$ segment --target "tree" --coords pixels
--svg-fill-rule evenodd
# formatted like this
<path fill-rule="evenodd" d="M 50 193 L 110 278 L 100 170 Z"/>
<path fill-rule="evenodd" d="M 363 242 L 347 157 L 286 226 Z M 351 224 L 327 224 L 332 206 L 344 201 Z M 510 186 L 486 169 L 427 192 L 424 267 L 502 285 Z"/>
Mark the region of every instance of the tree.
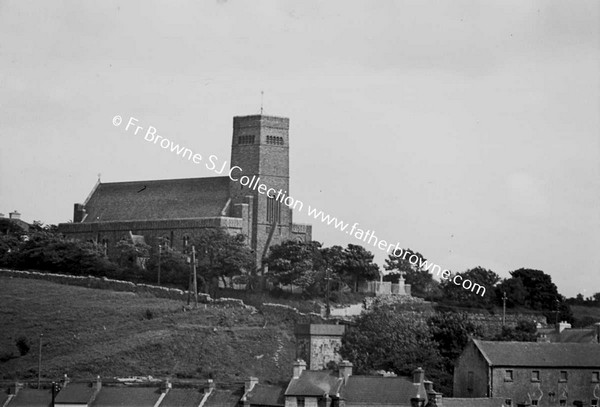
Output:
<path fill-rule="evenodd" d="M 268 278 L 275 284 L 282 285 L 288 285 L 292 284 L 306 289 L 313 285 L 317 282 L 317 275 L 318 269 L 322 267 L 323 263 L 321 251 L 321 243 L 314 241 L 308 242 L 286 241 L 280 244 L 272 246 L 267 261 L 269 272 Z"/>
<path fill-rule="evenodd" d="M 516 328 L 514 328 L 503 326 L 501 333 L 496 336 L 493 340 L 500 341 L 511 341 L 534 342 L 537 340 L 537 328 L 535 323 L 531 321 L 525 320 L 521 320 L 517 322 Z"/>
<path fill-rule="evenodd" d="M 157 282 L 158 274 L 158 262 L 160 261 L 161 284 L 173 284 L 187 290 L 189 286 L 190 265 L 187 260 L 189 258 L 184 254 L 167 246 L 163 246 L 160 250 L 160 257 L 158 247 L 153 246 L 149 254 L 149 258 L 146 264 L 146 270 L 144 273 L 144 280 L 153 284 Z"/>
<path fill-rule="evenodd" d="M 203 277 L 211 280 L 214 278 L 220 278 L 226 287 L 228 284 L 228 278 L 243 274 L 251 274 L 255 272 L 256 266 L 254 252 L 245 244 L 245 236 L 241 234 L 235 235 L 231 235 L 220 229 L 205 229 L 194 240 L 198 262 L 198 267 Z"/>
<path fill-rule="evenodd" d="M 501 283 L 496 286 L 496 296 L 498 304 L 502 304 L 504 294 L 506 294 L 506 303 L 507 307 L 512 308 L 519 306 L 525 306 L 526 298 L 528 294 L 526 289 L 521 279 L 519 278 L 510 278 L 508 279 L 504 279 Z"/>
<path fill-rule="evenodd" d="M 478 307 L 493 308 L 496 301 L 495 292 L 494 288 L 500 280 L 499 275 L 492 271 L 478 266 L 472 269 L 467 270 L 462 273 L 457 273 L 441 283 L 442 288 L 444 295 L 444 299 L 472 307 Z M 463 288 L 462 286 L 457 285 L 453 282 L 456 274 L 463 278 L 456 281 L 461 281 L 470 280 L 472 283 L 482 285 L 486 290 L 483 297 Z"/>
<path fill-rule="evenodd" d="M 138 264 L 138 259 L 148 257 L 150 248 L 146 243 L 136 242 L 135 243 L 128 239 L 123 239 L 116 244 L 117 253 L 118 253 L 116 260 L 120 267 L 128 268 L 129 269 L 140 268 Z"/>
<path fill-rule="evenodd" d="M 343 272 L 342 277 L 353 287 L 353 291 L 357 293 L 359 284 L 362 281 L 378 278 L 379 276 L 379 267 L 373 261 L 374 255 L 363 247 L 359 245 L 348 244 L 348 245 L 344 250 Z"/>
<path fill-rule="evenodd" d="M 371 311 L 361 314 L 356 321 L 356 325 L 344 334 L 340 351 L 341 355 L 352 362 L 358 374 L 366 374 L 378 370 L 392 371 L 401 375 L 409 375 L 415 368 L 423 367 L 430 376 L 440 368 L 440 356 L 428 326 L 424 320 L 407 313 L 399 313 L 388 307 L 377 307 Z"/>
<path fill-rule="evenodd" d="M 411 294 L 416 297 L 429 298 L 437 296 L 439 283 L 433 279 L 432 274 L 421 266 L 427 261 L 421 254 L 408 248 L 403 250 L 403 255 L 399 257 L 390 254 L 385 261 L 385 269 L 391 271 L 392 277 L 387 277 L 386 280 L 393 279 L 397 280 L 397 276 L 400 272 L 403 274 L 406 284 L 411 284 Z M 418 260 L 415 262 L 410 262 L 411 257 Z"/>

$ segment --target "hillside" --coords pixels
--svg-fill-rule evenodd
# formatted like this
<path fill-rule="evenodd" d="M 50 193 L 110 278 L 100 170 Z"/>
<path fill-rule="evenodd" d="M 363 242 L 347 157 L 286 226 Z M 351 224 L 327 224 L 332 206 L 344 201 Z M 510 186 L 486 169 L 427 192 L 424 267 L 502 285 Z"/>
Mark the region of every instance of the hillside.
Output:
<path fill-rule="evenodd" d="M 150 375 L 156 377 L 211 378 L 223 382 L 241 381 L 252 375 L 260 378 L 262 382 L 276 382 L 289 378 L 295 353 L 293 333 L 294 318 L 285 317 L 279 318 L 246 309 L 202 305 L 199 309 L 184 311 L 182 302 L 129 293 L 101 290 L 57 284 L 41 280 L 10 278 L 1 277 L 0 285 L 0 379 L 20 379 L 37 377 L 39 334 L 43 332 L 42 377 L 57 378 L 66 373 L 71 377 Z M 22 335 L 28 339 L 31 349 L 26 355 L 20 357 L 15 340 Z"/>

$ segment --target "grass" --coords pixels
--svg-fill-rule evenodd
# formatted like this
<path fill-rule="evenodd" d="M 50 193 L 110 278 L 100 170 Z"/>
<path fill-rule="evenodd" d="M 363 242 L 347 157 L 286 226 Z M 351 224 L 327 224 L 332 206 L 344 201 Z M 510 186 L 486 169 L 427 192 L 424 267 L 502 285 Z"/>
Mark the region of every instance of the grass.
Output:
<path fill-rule="evenodd" d="M 293 333 L 293 321 L 267 321 L 264 315 L 244 309 L 209 306 L 185 311 L 181 302 L 130 293 L 91 289 L 57 284 L 41 280 L 9 278 L 2 277 L 0 281 L 0 355 L 0 378 L 8 380 L 37 377 L 39 335 L 43 333 L 42 346 L 42 377 L 56 379 L 65 374 L 79 378 L 141 375 L 146 376 L 180 378 L 212 378 L 221 382 L 243 381 L 249 376 L 257 376 L 264 382 L 276 383 L 289 378 L 295 353 Z M 20 357 L 16 344 L 17 339 L 23 336 L 29 341 L 30 349 L 26 355 Z"/>

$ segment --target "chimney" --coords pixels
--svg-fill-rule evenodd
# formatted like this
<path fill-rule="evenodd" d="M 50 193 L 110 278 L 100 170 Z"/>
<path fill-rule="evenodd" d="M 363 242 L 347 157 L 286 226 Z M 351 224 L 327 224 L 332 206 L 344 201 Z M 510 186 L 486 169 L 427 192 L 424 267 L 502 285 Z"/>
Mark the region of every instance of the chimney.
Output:
<path fill-rule="evenodd" d="M 9 213 L 9 218 L 12 219 L 20 219 L 21 215 L 17 210 L 13 210 L 15 211 Z"/>
<path fill-rule="evenodd" d="M 78 223 L 82 222 L 83 219 L 86 211 L 84 205 L 80 203 L 74 203 L 74 208 L 73 223 Z"/>
<path fill-rule="evenodd" d="M 161 385 L 160 390 L 162 394 L 165 394 L 172 388 L 172 384 L 168 379 L 161 383 Z"/>
<path fill-rule="evenodd" d="M 293 367 L 293 378 L 296 379 L 300 377 L 301 373 L 305 370 L 306 370 L 306 366 L 307 366 L 305 361 L 301 359 L 299 359 L 294 362 Z"/>
<path fill-rule="evenodd" d="M 70 380 L 70 379 L 67 374 L 64 374 L 62 387 L 64 388 L 65 387 L 69 384 Z"/>
<path fill-rule="evenodd" d="M 558 323 L 556 329 L 557 329 L 557 333 L 561 333 L 564 329 L 569 328 L 571 328 L 571 324 L 570 324 L 565 321 L 560 321 L 562 322 Z"/>
<path fill-rule="evenodd" d="M 442 394 L 434 391 L 432 391 L 427 393 L 428 400 L 429 400 L 427 405 L 431 404 L 437 407 L 443 407 L 443 398 Z"/>
<path fill-rule="evenodd" d="M 95 383 L 93 385 L 94 390 L 97 392 L 99 392 L 102 387 L 102 382 L 100 376 L 97 376 Z"/>
<path fill-rule="evenodd" d="M 348 379 L 352 374 L 352 372 L 353 364 L 347 360 L 342 360 L 339 365 L 339 377 L 343 379 L 343 383 L 347 385 Z"/>
<path fill-rule="evenodd" d="M 428 393 L 433 392 L 433 382 L 428 380 L 424 380 L 423 384 L 425 389 Z"/>
<path fill-rule="evenodd" d="M 204 394 L 209 394 L 215 389 L 215 385 L 212 379 L 207 379 L 207 385 L 208 386 L 204 387 Z"/>
<path fill-rule="evenodd" d="M 258 378 L 254 377 L 249 377 L 249 380 L 245 381 L 244 386 L 244 393 L 247 393 L 251 391 L 254 387 L 254 386 L 258 384 L 259 380 Z"/>
<path fill-rule="evenodd" d="M 415 384 L 419 384 L 424 382 L 424 370 L 420 367 L 419 367 L 412 372 L 413 378 L 413 383 Z"/>

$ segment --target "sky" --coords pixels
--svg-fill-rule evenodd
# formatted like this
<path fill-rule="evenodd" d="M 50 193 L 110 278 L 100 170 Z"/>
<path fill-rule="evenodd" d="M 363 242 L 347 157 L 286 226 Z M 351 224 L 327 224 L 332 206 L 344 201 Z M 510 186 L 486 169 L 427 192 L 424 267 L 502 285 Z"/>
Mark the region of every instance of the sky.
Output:
<path fill-rule="evenodd" d="M 102 182 L 215 176 L 208 171 L 112 125 L 113 116 L 136 117 L 143 125 L 156 127 L 159 134 L 202 154 L 229 161 L 233 116 L 258 114 L 263 103 L 264 114 L 290 117 L 291 196 L 341 219 L 375 232 L 377 237 L 419 251 L 428 259 L 456 273 L 481 265 L 504 277 L 520 267 L 539 269 L 549 274 L 563 296 L 600 292 L 600 4 L 597 0 L 395 1 L 240 1 L 0 1 L 0 211 L 6 215 L 16 209 L 26 221 L 40 220 L 51 224 L 72 220 L 74 202 L 83 202 L 100 175 Z M 348 234 L 309 218 L 305 211 L 296 211 L 293 221 L 313 224 L 313 239 L 328 245 L 362 244 Z M 377 248 L 367 246 L 381 267 L 387 254 Z"/>

